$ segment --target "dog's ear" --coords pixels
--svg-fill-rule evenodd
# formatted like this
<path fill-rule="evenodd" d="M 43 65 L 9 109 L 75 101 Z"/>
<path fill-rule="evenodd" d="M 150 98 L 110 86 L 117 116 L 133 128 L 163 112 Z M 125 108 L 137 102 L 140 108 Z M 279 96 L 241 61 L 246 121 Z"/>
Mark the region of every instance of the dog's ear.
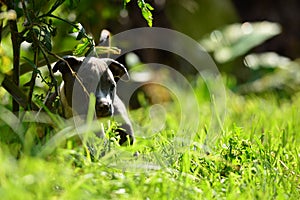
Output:
<path fill-rule="evenodd" d="M 130 79 L 128 72 L 124 65 L 115 60 L 107 58 L 104 58 L 105 62 L 107 63 L 110 70 L 114 76 L 116 80 L 116 81 L 120 79 L 124 81 L 129 81 Z"/>
<path fill-rule="evenodd" d="M 64 56 L 62 60 L 60 60 L 54 65 L 53 70 L 54 73 L 58 71 L 60 71 L 62 74 L 71 73 L 71 71 L 69 67 L 70 66 L 73 71 L 77 72 L 79 68 L 83 61 L 82 58 L 78 58 L 73 56 Z"/>

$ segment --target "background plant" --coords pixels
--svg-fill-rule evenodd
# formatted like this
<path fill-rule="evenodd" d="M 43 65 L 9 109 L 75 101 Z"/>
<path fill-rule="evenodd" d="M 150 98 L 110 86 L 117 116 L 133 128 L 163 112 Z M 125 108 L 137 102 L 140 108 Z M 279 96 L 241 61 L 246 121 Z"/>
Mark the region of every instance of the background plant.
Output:
<path fill-rule="evenodd" d="M 13 112 L 17 112 L 20 104 L 26 110 L 37 109 L 38 106 L 33 102 L 33 98 L 36 80 L 38 77 L 46 86 L 46 95 L 38 94 L 43 102 L 53 90 L 57 95 L 57 81 L 53 74 L 51 67 L 51 63 L 61 58 L 61 56 L 73 53 L 78 56 L 83 55 L 92 50 L 95 46 L 94 38 L 87 34 L 83 26 L 75 22 L 68 21 L 65 12 L 70 12 L 77 7 L 79 1 L 68 0 L 42 1 L 30 1 L 20 0 L 18 1 L 7 1 L 2 3 L 1 35 L 3 40 L 7 40 L 10 32 L 13 53 L 12 60 L 13 69 L 11 71 L 3 70 L 1 75 L 2 85 L 14 98 L 12 108 Z M 69 49 L 62 52 L 55 52 L 55 42 L 60 28 L 58 28 L 61 23 L 70 30 L 69 33 L 77 34 L 75 38 L 69 37 L 74 41 L 70 44 L 77 44 L 74 50 L 68 45 Z M 152 16 L 150 10 L 153 9 L 149 4 L 139 0 L 138 3 L 142 13 L 150 27 L 152 24 Z M 20 76 L 31 71 L 31 77 L 20 84 Z M 11 63 L 4 60 L 10 57 L 3 52 L 2 63 L 8 65 Z M 47 65 L 47 71 L 41 71 L 38 67 Z M 25 44 L 28 47 L 25 49 L 20 47 Z M 124 5 L 129 2 L 124 0 Z M 21 84 L 28 88 L 24 89 Z M 7 71 L 6 75 L 2 73 Z M 10 67 L 5 66 L 6 69 Z"/>

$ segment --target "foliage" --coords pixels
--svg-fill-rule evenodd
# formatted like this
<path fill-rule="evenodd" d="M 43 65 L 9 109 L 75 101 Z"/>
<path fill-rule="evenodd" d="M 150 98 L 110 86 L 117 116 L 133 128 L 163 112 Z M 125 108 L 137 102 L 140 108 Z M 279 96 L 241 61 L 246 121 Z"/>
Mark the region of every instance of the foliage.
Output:
<path fill-rule="evenodd" d="M 274 52 L 267 52 L 263 53 L 255 54 L 250 54 L 245 57 L 245 65 L 253 70 L 257 74 L 256 79 L 250 82 L 240 86 L 238 90 L 242 93 L 246 93 L 253 92 L 260 93 L 272 90 L 275 91 L 283 91 L 289 96 L 295 92 L 299 90 L 300 82 L 299 84 L 300 70 L 300 65 L 299 60 L 292 60 L 286 57 L 281 56 Z"/>
<path fill-rule="evenodd" d="M 215 148 L 209 155 L 205 154 L 201 148 L 206 133 L 205 129 L 210 120 L 210 104 L 205 104 L 207 97 L 199 97 L 204 118 L 201 122 L 201 127 L 193 139 L 189 148 L 179 152 L 173 145 L 174 134 L 177 130 L 176 126 L 178 118 L 177 113 L 181 108 L 171 103 L 174 113 L 168 113 L 165 128 L 150 138 L 138 138 L 134 146 L 121 147 L 113 140 L 107 143 L 96 140 L 94 146 L 98 156 L 92 157 L 86 147 L 85 140 L 81 141 L 76 134 L 64 134 L 72 129 L 71 123 L 59 121 L 59 116 L 53 115 L 50 122 L 55 129 L 49 130 L 47 140 L 38 140 L 38 134 L 42 124 L 26 122 L 25 117 L 22 122 L 18 122 L 21 128 L 16 128 L 14 120 L 6 120 L 13 114 L 1 107 L 1 132 L 6 131 L 6 137 L 1 133 L 0 157 L 1 169 L 0 174 L 1 194 L 3 199 L 21 199 L 28 198 L 43 199 L 48 198 L 71 199 L 171 199 L 231 199 L 235 198 L 246 199 L 300 199 L 300 184 L 299 133 L 300 127 L 297 120 L 300 116 L 300 112 L 296 108 L 300 106 L 299 93 L 289 102 L 277 102 L 276 97 L 271 95 L 264 99 L 253 96 L 247 98 L 235 95 L 229 92 L 228 113 L 224 126 L 223 137 L 216 144 Z M 134 112 L 132 116 L 141 120 L 138 116 L 145 116 L 146 107 Z M 113 124 L 109 125 L 105 123 L 107 140 L 113 132 Z M 12 136 L 20 137 L 16 133 L 23 133 L 23 147 Z M 194 89 L 204 93 L 205 88 L 200 81 Z M 76 130 L 82 130 L 84 134 L 90 132 L 89 127 L 85 126 Z M 165 158 L 165 162 L 160 165 L 158 159 L 159 155 Z M 145 158 L 149 161 L 149 165 L 142 165 Z M 117 161 L 125 161 L 123 165 L 118 162 L 119 166 L 113 165 Z"/>
<path fill-rule="evenodd" d="M 238 57 L 247 53 L 251 49 L 261 44 L 265 41 L 279 34 L 281 31 L 280 25 L 275 23 L 268 22 L 258 22 L 254 23 L 246 22 L 242 24 L 237 23 L 226 26 L 220 30 L 216 30 L 211 33 L 199 42 L 203 45 L 203 46 L 208 52 L 212 52 L 217 62 L 222 63 L 230 61 Z"/>
<path fill-rule="evenodd" d="M 10 35 L 7 33 L 11 33 L 11 46 L 8 47 L 13 50 L 13 55 L 8 55 L 1 53 L 1 63 L 8 66 L 1 68 L 1 72 L 6 73 L 0 75 L 2 85 L 14 98 L 13 111 L 19 111 L 19 104 L 26 109 L 36 109 L 34 95 L 38 95 L 42 99 L 47 98 L 53 91 L 58 94 L 57 81 L 51 69 L 51 63 L 60 59 L 65 55 L 73 54 L 77 56 L 83 56 L 93 51 L 97 54 L 110 53 L 118 54 L 121 51 L 115 47 L 96 47 L 93 37 L 87 33 L 84 27 L 79 23 L 68 21 L 69 13 L 73 11 L 81 2 L 78 0 L 55 0 L 29 1 L 20 0 L 16 1 L 6 1 L 1 8 L 1 44 L 3 45 L 7 43 Z M 143 1 L 137 1 L 142 13 L 151 27 L 152 23 L 152 15 L 150 11 L 153 7 Z M 61 47 L 65 45 L 60 45 L 59 51 L 64 50 L 63 52 L 57 52 L 57 47 L 60 40 L 67 40 L 72 37 L 72 42 L 67 45 L 67 50 Z M 35 81 L 39 79 L 45 85 L 43 94 L 38 94 L 40 91 L 36 89 Z M 47 66 L 47 71 L 42 71 L 38 68 L 42 66 Z M 65 27 L 69 27 L 69 33 L 64 32 Z M 68 34 L 63 36 L 63 39 L 56 37 L 63 34 Z M 74 50 L 70 44 L 76 44 Z M 29 46 L 22 49 L 22 45 Z M 12 70 L 7 69 L 14 65 Z M 27 74 L 21 78 L 19 77 L 24 74 Z M 61 27 L 61 23 L 66 24 Z M 31 75 L 25 73 L 32 72 Z M 0 51 L 3 52 L 2 46 Z M 19 85 L 24 85 L 24 88 Z"/>
<path fill-rule="evenodd" d="M 244 67 L 248 67 L 252 72 L 246 83 L 237 87 L 236 91 L 243 94 L 254 92 L 255 93 L 261 93 L 269 91 L 279 91 L 285 95 L 290 95 L 299 90 L 300 65 L 298 60 L 293 61 L 287 57 L 281 56 L 274 52 L 252 53 L 248 54 L 250 50 L 258 46 L 267 40 L 281 33 L 281 28 L 279 24 L 265 21 L 263 22 L 246 22 L 242 24 L 231 24 L 219 30 L 215 30 L 201 40 L 200 43 L 207 51 L 211 52 L 214 58 L 218 63 L 223 64 L 242 58 Z M 236 65 L 237 63 L 231 63 L 231 65 Z"/>
<path fill-rule="evenodd" d="M 143 0 L 139 0 L 137 1 L 138 5 L 138 6 L 141 10 L 142 14 L 144 18 L 147 22 L 149 27 L 152 27 L 152 23 L 153 19 L 151 11 L 155 10 L 154 9 L 149 3 L 147 3 Z M 124 5 L 127 6 L 125 5 L 131 1 L 132 0 L 124 0 Z"/>

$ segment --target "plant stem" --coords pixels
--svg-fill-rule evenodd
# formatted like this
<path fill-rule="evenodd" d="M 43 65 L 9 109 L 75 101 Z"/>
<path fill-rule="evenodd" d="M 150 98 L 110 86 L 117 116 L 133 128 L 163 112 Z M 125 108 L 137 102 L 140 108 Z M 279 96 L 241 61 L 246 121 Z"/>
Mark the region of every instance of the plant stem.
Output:
<path fill-rule="evenodd" d="M 64 19 L 59 17 L 52 14 L 48 15 L 43 15 L 38 18 L 46 17 L 45 16 L 57 19 L 62 21 L 72 26 L 73 27 L 78 29 L 78 26 L 77 25 L 70 22 Z"/>
<path fill-rule="evenodd" d="M 11 33 L 11 38 L 13 49 L 13 81 L 19 88 L 20 67 L 19 69 L 20 57 L 20 43 L 18 30 L 16 21 L 14 20 L 10 20 L 9 22 Z M 15 113 L 19 111 L 19 104 L 16 102 L 18 101 L 13 100 L 12 107 L 13 112 L 15 112 Z"/>
<path fill-rule="evenodd" d="M 32 72 L 32 76 L 30 82 L 30 88 L 28 98 L 28 109 L 30 110 L 32 109 L 31 104 L 32 106 L 32 100 L 33 92 L 35 84 L 35 82 L 37 75 L 37 71 L 35 68 Z M 38 51 L 37 49 L 34 53 L 34 61 L 35 67 L 37 63 Z"/>
<path fill-rule="evenodd" d="M 3 27 L 3 23 L 4 22 L 0 21 L 0 43 L 1 45 L 2 37 L 2 33 Z"/>
<path fill-rule="evenodd" d="M 55 91 L 56 96 L 58 94 L 58 90 L 57 81 L 55 77 L 54 78 L 54 74 L 51 67 L 51 64 L 45 51 L 45 50 L 41 44 L 39 49 L 41 50 L 41 51 L 46 62 L 46 63 L 49 73 L 51 79 L 51 83 L 49 86 L 48 84 L 50 91 L 54 85 Z M 49 55 L 49 52 L 48 53 Z"/>

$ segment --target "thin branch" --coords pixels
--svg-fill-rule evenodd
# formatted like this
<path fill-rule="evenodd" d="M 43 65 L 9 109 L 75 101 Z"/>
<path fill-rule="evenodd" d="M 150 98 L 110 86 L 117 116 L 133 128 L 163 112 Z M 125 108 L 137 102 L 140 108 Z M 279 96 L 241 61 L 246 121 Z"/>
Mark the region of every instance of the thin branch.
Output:
<path fill-rule="evenodd" d="M 50 75 L 51 81 L 51 85 L 49 86 L 50 88 L 54 86 L 55 90 L 55 94 L 58 94 L 58 90 L 57 81 L 55 77 L 54 76 L 53 70 L 52 69 L 51 64 L 41 43 L 39 43 L 41 51 L 45 60 L 46 60 L 46 64 Z"/>
<path fill-rule="evenodd" d="M 38 17 L 39 18 L 49 17 L 54 18 L 60 20 L 72 26 L 73 27 L 78 29 L 78 26 L 77 25 L 70 22 L 64 19 L 59 17 L 52 14 L 45 14 Z"/>
<path fill-rule="evenodd" d="M 55 57 L 59 60 L 61 60 L 66 63 L 71 72 L 72 76 L 74 76 L 79 83 L 83 90 L 89 98 L 89 95 L 90 97 L 89 93 L 84 85 L 78 76 L 76 72 L 74 72 L 74 71 L 66 60 L 59 56 L 51 52 L 48 52 L 48 54 L 53 55 L 51 56 Z"/>
<path fill-rule="evenodd" d="M 9 22 L 11 33 L 11 38 L 13 49 L 13 81 L 19 88 L 20 80 L 19 81 L 20 74 L 20 70 L 19 66 L 20 60 L 20 44 L 18 31 L 17 24 L 15 20 L 10 20 Z M 17 101 L 13 100 L 13 112 L 18 112 L 19 110 L 19 105 Z"/>
<path fill-rule="evenodd" d="M 38 18 L 47 17 L 49 17 L 57 19 L 62 21 L 70 25 L 78 30 L 79 30 L 78 26 L 77 25 L 70 22 L 64 19 L 59 17 L 52 14 L 48 14 L 50 15 L 42 15 Z M 89 37 L 85 32 L 84 35 L 88 40 L 92 46 L 95 46 L 94 41 L 93 39 Z"/>
<path fill-rule="evenodd" d="M 29 109 L 31 110 L 32 108 L 31 109 L 32 100 L 33 92 L 34 88 L 37 75 L 37 72 L 35 68 L 32 72 L 32 74 L 31 79 L 29 83 L 30 83 L 30 88 L 28 98 Z M 35 51 L 34 54 L 34 61 L 35 67 L 37 63 L 38 51 Z"/>
<path fill-rule="evenodd" d="M 26 18 L 30 24 L 32 24 L 31 19 L 28 14 L 26 5 L 24 1 L 25 0 L 21 0 L 23 10 L 24 14 L 26 17 Z"/>
<path fill-rule="evenodd" d="M 3 21 L 0 21 L 0 43 L 1 45 L 2 37 L 3 23 Z"/>

